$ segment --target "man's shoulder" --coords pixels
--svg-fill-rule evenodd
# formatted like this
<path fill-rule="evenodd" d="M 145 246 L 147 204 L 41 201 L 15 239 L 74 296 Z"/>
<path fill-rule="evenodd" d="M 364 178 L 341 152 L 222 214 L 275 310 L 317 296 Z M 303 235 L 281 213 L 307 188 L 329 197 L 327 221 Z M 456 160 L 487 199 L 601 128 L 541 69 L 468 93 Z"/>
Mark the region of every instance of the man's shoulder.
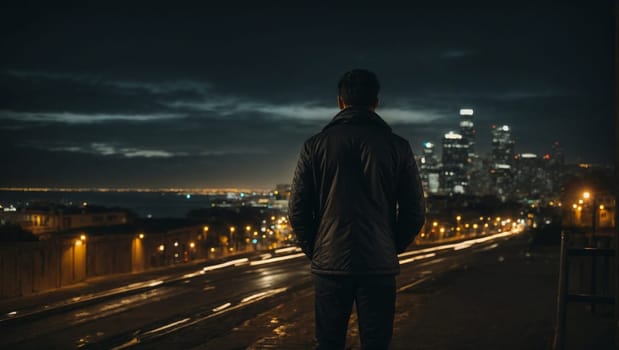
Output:
<path fill-rule="evenodd" d="M 318 138 L 320 138 L 323 133 L 323 131 L 321 131 L 311 136 L 304 141 L 304 146 L 306 147 L 311 146 L 315 143 Z"/>

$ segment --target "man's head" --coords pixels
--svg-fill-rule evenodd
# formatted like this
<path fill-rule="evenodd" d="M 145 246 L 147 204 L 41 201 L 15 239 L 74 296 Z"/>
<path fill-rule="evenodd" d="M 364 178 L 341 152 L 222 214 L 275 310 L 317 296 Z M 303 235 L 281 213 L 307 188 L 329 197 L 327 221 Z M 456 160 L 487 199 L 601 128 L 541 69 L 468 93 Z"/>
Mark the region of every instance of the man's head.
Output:
<path fill-rule="evenodd" d="M 340 110 L 351 106 L 367 108 L 371 110 L 375 109 L 378 103 L 378 94 L 380 87 L 378 79 L 374 73 L 370 71 L 362 69 L 354 69 L 344 74 L 338 84 L 338 103 Z"/>

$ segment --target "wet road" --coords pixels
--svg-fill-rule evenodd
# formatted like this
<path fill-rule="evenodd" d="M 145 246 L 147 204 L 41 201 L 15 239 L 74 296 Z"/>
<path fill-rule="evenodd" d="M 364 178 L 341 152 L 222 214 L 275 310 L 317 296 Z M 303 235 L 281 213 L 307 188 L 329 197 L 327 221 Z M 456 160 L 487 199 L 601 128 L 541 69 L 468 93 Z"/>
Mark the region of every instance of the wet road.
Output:
<path fill-rule="evenodd" d="M 56 348 L 60 349 L 83 348 L 110 349 L 137 348 L 155 348 L 161 340 L 172 337 L 183 340 L 177 343 L 180 349 L 197 346 L 205 340 L 220 336 L 239 324 L 287 298 L 290 293 L 311 288 L 311 276 L 307 259 L 297 251 L 284 249 L 270 254 L 233 260 L 215 265 L 210 265 L 174 276 L 150 280 L 119 288 L 59 301 L 55 304 L 38 305 L 14 311 L 4 310 L 0 322 L 0 348 L 12 349 Z M 400 255 L 401 272 L 398 288 L 400 292 L 412 288 L 431 276 L 463 263 L 471 255 L 496 248 L 516 235 L 506 232 L 433 247 L 420 247 Z M 23 319 L 16 317 L 26 315 Z"/>

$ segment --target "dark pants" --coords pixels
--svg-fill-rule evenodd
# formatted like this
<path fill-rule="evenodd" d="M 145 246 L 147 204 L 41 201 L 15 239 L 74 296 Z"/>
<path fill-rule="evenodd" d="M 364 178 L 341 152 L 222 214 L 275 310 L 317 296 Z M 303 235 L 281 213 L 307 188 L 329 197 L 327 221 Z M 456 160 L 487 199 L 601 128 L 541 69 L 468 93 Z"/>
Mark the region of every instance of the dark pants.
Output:
<path fill-rule="evenodd" d="M 391 340 L 393 328 L 393 321 L 395 309 L 395 276 L 387 275 L 343 276 L 314 274 L 315 297 L 316 336 L 318 343 L 318 349 L 344 349 L 349 318 L 352 308 L 353 300 L 356 304 L 362 349 L 387 349 Z"/>

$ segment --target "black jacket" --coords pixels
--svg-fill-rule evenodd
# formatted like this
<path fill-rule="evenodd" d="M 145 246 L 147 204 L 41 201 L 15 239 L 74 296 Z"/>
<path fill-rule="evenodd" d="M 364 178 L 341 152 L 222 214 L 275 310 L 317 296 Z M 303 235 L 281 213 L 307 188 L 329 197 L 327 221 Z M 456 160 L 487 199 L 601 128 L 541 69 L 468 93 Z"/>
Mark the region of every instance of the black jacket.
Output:
<path fill-rule="evenodd" d="M 339 112 L 321 132 L 308 139 L 303 145 L 294 176 L 289 204 L 289 217 L 299 245 L 312 261 L 311 268 L 313 273 L 326 274 L 397 274 L 399 270 L 398 254 L 404 251 L 418 233 L 424 222 L 425 203 L 416 163 L 409 142 L 393 133 L 388 125 L 375 113 L 364 108 L 350 107 Z"/>

